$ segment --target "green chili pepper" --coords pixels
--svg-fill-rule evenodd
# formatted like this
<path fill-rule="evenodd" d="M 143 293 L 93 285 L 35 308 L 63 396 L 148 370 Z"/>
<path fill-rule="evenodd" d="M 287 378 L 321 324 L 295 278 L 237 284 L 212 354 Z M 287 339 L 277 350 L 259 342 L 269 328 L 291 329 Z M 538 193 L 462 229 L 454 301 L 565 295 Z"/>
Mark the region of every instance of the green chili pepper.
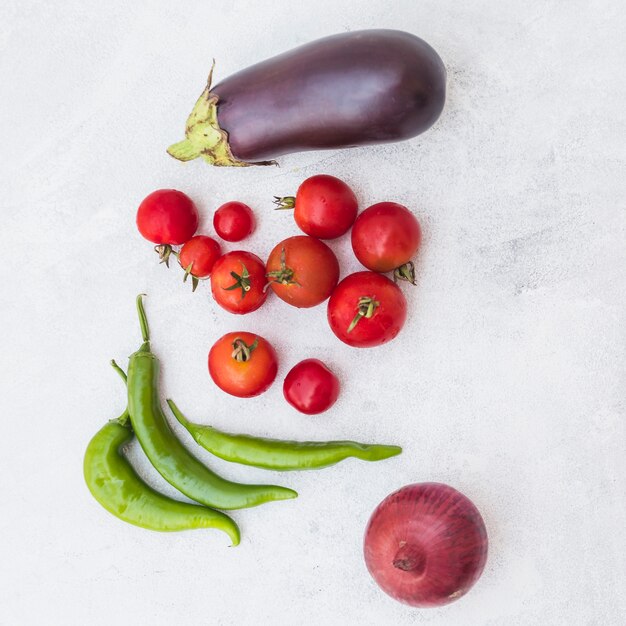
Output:
<path fill-rule="evenodd" d="M 133 438 L 133 432 L 128 423 L 128 415 L 126 411 L 119 419 L 108 422 L 92 439 L 87 448 L 84 459 L 84 475 L 88 488 L 96 500 L 112 514 L 126 522 L 155 531 L 173 531 L 203 528 L 215 528 L 223 531 L 230 537 L 233 546 L 239 545 L 240 539 L 239 528 L 233 520 L 223 513 L 198 505 L 176 501 L 156 491 L 142 480 L 136 473 L 122 452 L 121 448 Z"/>
<path fill-rule="evenodd" d="M 174 434 L 161 408 L 157 384 L 159 368 L 158 360 L 151 352 L 148 325 L 140 294 L 137 298 L 137 308 L 144 342 L 138 351 L 131 355 L 128 370 L 128 406 L 133 429 L 144 451 L 154 467 L 167 481 L 188 497 L 207 506 L 228 510 L 256 506 L 270 501 L 296 498 L 298 493 L 285 487 L 270 485 L 252 485 L 235 483 L 224 479 L 210 470 L 188 451 Z"/>
<path fill-rule="evenodd" d="M 195 424 L 186 419 L 172 400 L 167 399 L 168 405 L 177 419 L 188 431 L 198 444 L 213 454 L 225 460 L 272 470 L 302 470 L 323 468 L 337 463 L 347 458 L 352 457 L 368 461 L 379 461 L 400 454 L 402 447 L 388 445 L 364 444 L 351 441 L 301 442 L 260 438 L 247 435 L 225 433 L 209 426 Z"/>

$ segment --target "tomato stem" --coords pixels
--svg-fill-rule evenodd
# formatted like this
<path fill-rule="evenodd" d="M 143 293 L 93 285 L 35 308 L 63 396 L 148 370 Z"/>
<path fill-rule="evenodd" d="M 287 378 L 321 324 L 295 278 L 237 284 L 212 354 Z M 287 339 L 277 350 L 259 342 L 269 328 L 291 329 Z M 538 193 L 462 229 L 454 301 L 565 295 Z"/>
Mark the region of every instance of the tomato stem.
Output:
<path fill-rule="evenodd" d="M 173 249 L 171 245 L 167 244 L 161 244 L 154 247 L 155 252 L 159 255 L 160 263 L 164 263 L 169 269 L 169 260 L 171 255 L 178 257 L 178 253 Z"/>
<path fill-rule="evenodd" d="M 393 274 L 395 283 L 399 280 L 404 280 L 409 282 L 413 285 L 416 285 L 415 274 L 415 267 L 413 261 L 409 261 L 395 269 Z"/>
<path fill-rule="evenodd" d="M 272 282 L 284 285 L 294 284 L 300 286 L 300 285 L 294 277 L 295 273 L 293 269 L 289 268 L 286 264 L 286 254 L 284 245 L 281 251 L 280 262 L 281 264 L 280 269 L 268 272 L 265 276 L 271 279 L 265 287 L 267 289 Z"/>
<path fill-rule="evenodd" d="M 195 291 L 199 283 L 199 279 L 195 275 L 191 274 L 192 269 L 193 265 L 193 261 L 185 268 L 185 272 L 183 278 L 183 282 L 186 282 L 190 274 L 192 278 L 191 282 L 192 286 L 192 293 Z"/>
<path fill-rule="evenodd" d="M 376 308 L 381 304 L 373 298 L 368 296 L 363 296 L 359 298 L 357 309 L 357 313 L 348 327 L 347 332 L 350 333 L 356 326 L 362 318 L 370 319 L 375 315 Z"/>
<path fill-rule="evenodd" d="M 276 210 L 290 210 L 295 208 L 295 204 L 296 198 L 293 196 L 288 196 L 284 197 L 274 196 L 274 200 L 273 202 L 276 206 Z"/>
<path fill-rule="evenodd" d="M 239 362 L 246 362 L 250 360 L 252 352 L 257 348 L 258 344 L 258 339 L 257 337 L 251 345 L 247 345 L 244 340 L 240 338 L 236 338 L 232 344 L 233 348 L 233 352 L 231 354 L 232 358 Z"/>
<path fill-rule="evenodd" d="M 231 291 L 237 289 L 241 289 L 242 293 L 242 301 L 245 296 L 247 292 L 251 289 L 251 284 L 250 275 L 245 265 L 242 262 L 242 271 L 241 275 L 240 275 L 233 271 L 229 272 L 235 281 L 232 285 L 222 288 L 227 291 Z"/>

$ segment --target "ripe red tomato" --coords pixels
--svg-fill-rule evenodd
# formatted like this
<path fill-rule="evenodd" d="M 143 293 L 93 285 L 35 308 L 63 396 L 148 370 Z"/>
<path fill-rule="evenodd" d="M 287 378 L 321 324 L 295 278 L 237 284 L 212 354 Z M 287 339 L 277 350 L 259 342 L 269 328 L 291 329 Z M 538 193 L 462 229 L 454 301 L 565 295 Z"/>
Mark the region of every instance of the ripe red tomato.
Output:
<path fill-rule="evenodd" d="M 213 298 L 223 308 L 232 313 L 243 314 L 256 310 L 265 302 L 268 292 L 265 288 L 267 282 L 265 266 L 259 257 L 250 252 L 242 251 L 232 251 L 222 256 L 215 262 L 211 274 L 211 287 Z"/>
<path fill-rule="evenodd" d="M 276 197 L 275 202 L 281 208 L 294 208 L 294 218 L 300 229 L 308 235 L 322 239 L 334 239 L 346 233 L 354 222 L 357 214 L 358 204 L 355 194 L 347 184 L 338 178 L 328 175 L 315 175 L 305 180 L 299 187 L 295 197 L 280 198 Z"/>
<path fill-rule="evenodd" d="M 342 342 L 355 347 L 372 347 L 386 343 L 397 336 L 404 324 L 407 313 L 406 299 L 398 286 L 383 275 L 368 271 L 363 271 L 349 275 L 341 281 L 333 292 L 328 303 L 328 321 L 333 332 Z"/>
<path fill-rule="evenodd" d="M 337 400 L 340 388 L 338 379 L 328 367 L 321 361 L 317 359 L 306 359 L 295 365 L 286 376 L 283 386 L 283 394 L 288 403 L 301 412 L 309 415 L 322 413 L 330 408 Z"/>
<path fill-rule="evenodd" d="M 307 236 L 295 236 L 278 243 L 268 257 L 267 266 L 267 276 L 271 287 L 278 297 L 295 307 L 304 308 L 315 306 L 327 299 L 336 285 L 339 277 L 339 264 L 336 257 L 330 248 L 320 240 Z"/>
<path fill-rule="evenodd" d="M 149 194 L 141 203 L 137 212 L 136 221 L 139 231 L 144 238 L 156 244 L 181 245 L 190 239 L 195 233 L 198 227 L 199 219 L 197 210 L 192 200 L 182 192 L 171 189 L 162 189 Z"/>
<path fill-rule="evenodd" d="M 208 357 L 208 366 L 211 377 L 217 386 L 224 391 L 234 396 L 245 398 L 258 395 L 265 391 L 273 382 L 277 373 L 277 356 L 272 346 L 263 337 L 247 332 L 231 332 L 223 336 L 211 347 Z"/>
<path fill-rule="evenodd" d="M 182 247 L 179 254 L 179 261 L 186 273 L 198 278 L 204 278 L 209 276 L 215 263 L 221 254 L 220 244 L 212 238 L 204 235 L 196 235 L 187 241 Z"/>
<path fill-rule="evenodd" d="M 215 211 L 213 218 L 213 222 L 214 228 L 219 237 L 230 242 L 236 242 L 240 241 L 252 233 L 254 229 L 255 223 L 253 212 L 246 204 L 236 201 L 232 201 L 224 204 Z"/>
<path fill-rule="evenodd" d="M 419 223 L 413 214 L 405 206 L 391 202 L 382 202 L 370 206 L 358 216 L 354 224 L 351 235 L 352 246 L 357 259 L 368 269 L 379 272 L 389 272 L 409 263 L 419 246 L 421 239 L 421 231 Z M 414 282 L 413 276 L 397 276 Z"/>

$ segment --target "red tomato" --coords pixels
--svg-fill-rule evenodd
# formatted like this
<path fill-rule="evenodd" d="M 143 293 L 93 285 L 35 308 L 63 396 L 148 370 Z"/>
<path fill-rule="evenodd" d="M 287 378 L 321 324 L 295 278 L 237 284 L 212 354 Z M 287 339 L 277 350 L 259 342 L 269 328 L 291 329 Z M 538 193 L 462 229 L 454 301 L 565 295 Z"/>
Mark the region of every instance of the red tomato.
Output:
<path fill-rule="evenodd" d="M 190 239 L 195 233 L 198 227 L 199 219 L 197 210 L 191 199 L 182 192 L 171 189 L 162 189 L 149 194 L 141 203 L 137 212 L 136 221 L 139 231 L 144 238 L 156 244 L 181 245 Z"/>
<path fill-rule="evenodd" d="M 218 236 L 227 241 L 232 242 L 237 242 L 242 240 L 253 232 L 255 224 L 254 216 L 252 210 L 244 203 L 235 201 L 231 201 L 224 204 L 215 211 L 213 218 L 213 225 Z"/>
<path fill-rule="evenodd" d="M 322 239 L 334 239 L 346 233 L 354 222 L 357 214 L 358 206 L 356 196 L 348 185 L 338 178 L 328 175 L 315 175 L 305 180 L 298 189 L 296 197 L 276 198 L 276 203 L 281 208 L 294 208 L 294 218 L 300 229 L 308 235 Z"/>
<path fill-rule="evenodd" d="M 283 386 L 283 394 L 288 403 L 301 412 L 309 415 L 322 413 L 330 408 L 337 400 L 340 388 L 338 379 L 324 363 L 316 359 L 306 359 L 294 366 L 286 376 Z"/>
<path fill-rule="evenodd" d="M 277 373 L 277 356 L 272 346 L 261 336 L 246 332 L 231 332 L 223 336 L 211 347 L 208 358 L 208 366 L 211 377 L 217 386 L 224 391 L 234 396 L 245 398 L 258 395 L 265 391 L 273 382 Z"/>
<path fill-rule="evenodd" d="M 209 276 L 215 263 L 221 254 L 220 244 L 215 240 L 210 237 L 202 235 L 197 235 L 188 240 L 182 247 L 179 254 L 179 261 L 186 273 L 198 278 L 204 278 Z"/>
<path fill-rule="evenodd" d="M 294 236 L 281 242 L 273 249 L 268 258 L 267 265 L 267 275 L 271 287 L 277 296 L 289 304 L 299 308 L 306 308 L 318 305 L 329 297 L 339 278 L 339 264 L 336 257 L 330 248 L 320 240 L 307 236 Z"/>
<path fill-rule="evenodd" d="M 408 263 L 418 249 L 421 239 L 421 231 L 419 223 L 413 214 L 405 206 L 392 202 L 382 202 L 373 205 L 361 213 L 355 221 L 351 235 L 352 246 L 357 259 L 368 269 L 379 272 L 386 272 L 394 270 Z"/>
<path fill-rule="evenodd" d="M 265 274 L 265 266 L 259 257 L 249 252 L 243 251 L 232 251 L 219 258 L 214 264 L 211 274 L 211 288 L 213 297 L 220 306 L 230 312 L 237 314 L 244 314 L 258 309 L 266 300 L 268 292 L 265 288 L 267 281 Z"/>
<path fill-rule="evenodd" d="M 328 319 L 331 329 L 339 339 L 350 346 L 359 347 L 372 347 L 386 343 L 397 336 L 404 324 L 407 313 L 406 300 L 401 290 L 395 283 L 384 276 L 373 272 L 363 271 L 349 275 L 338 284 L 328 302 Z"/>

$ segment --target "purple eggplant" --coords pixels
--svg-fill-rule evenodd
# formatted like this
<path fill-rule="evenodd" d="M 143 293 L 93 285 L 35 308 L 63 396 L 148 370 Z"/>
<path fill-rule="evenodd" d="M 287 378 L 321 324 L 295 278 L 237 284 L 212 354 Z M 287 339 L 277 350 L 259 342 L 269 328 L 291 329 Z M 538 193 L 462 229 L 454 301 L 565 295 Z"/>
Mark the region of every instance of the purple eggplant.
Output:
<path fill-rule="evenodd" d="M 167 151 L 175 158 L 185 161 L 200 157 L 212 165 L 242 166 L 274 163 L 273 158 L 284 154 L 317 149 L 343 148 L 406 140 L 424 132 L 438 119 L 445 103 L 446 73 L 442 60 L 431 46 L 413 34 L 392 30 L 365 30 L 339 34 L 312 42 L 244 69 L 211 88 L 212 69 L 205 89 L 187 120 L 186 139 L 171 146 Z"/>

